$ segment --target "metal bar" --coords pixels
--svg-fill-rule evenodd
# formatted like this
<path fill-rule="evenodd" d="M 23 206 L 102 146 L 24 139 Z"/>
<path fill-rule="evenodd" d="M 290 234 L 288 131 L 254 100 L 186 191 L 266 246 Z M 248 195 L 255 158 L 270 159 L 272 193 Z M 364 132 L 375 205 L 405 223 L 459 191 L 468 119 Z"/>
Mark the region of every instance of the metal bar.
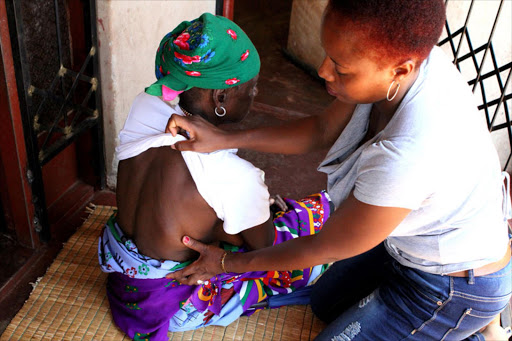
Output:
<path fill-rule="evenodd" d="M 501 0 L 500 3 L 496 16 L 488 41 L 487 46 L 485 50 L 484 55 L 480 64 L 481 66 L 478 72 L 475 83 L 472 90 L 474 92 L 475 89 L 478 81 L 480 77 L 484 63 L 493 37 L 501 11 L 502 8 L 505 0 Z"/>
<path fill-rule="evenodd" d="M 482 105 L 484 109 L 485 113 L 486 122 L 489 130 L 492 124 L 490 120 L 489 105 L 489 104 L 487 101 L 485 90 L 485 87 L 483 81 L 480 82 L 480 87 L 482 99 L 483 104 Z"/>
<path fill-rule="evenodd" d="M 99 65 L 99 54 L 97 49 L 96 49 L 93 58 L 93 74 L 95 77 L 96 83 L 95 100 L 96 110 L 98 114 L 98 123 L 94 132 L 93 133 L 93 140 L 96 158 L 95 172 L 99 179 L 100 190 L 106 188 L 106 171 L 105 166 L 104 143 L 103 114 L 102 116 L 101 87 Z M 97 47 L 96 5 L 96 0 L 89 0 L 90 17 L 91 45 L 96 48 Z"/>
<path fill-rule="evenodd" d="M 457 60 L 464 37 L 466 32 L 467 32 L 467 28 L 470 16 L 471 16 L 472 10 L 474 4 L 474 0 L 472 0 L 466 18 L 463 28 L 462 32 L 457 49 L 455 54 L 453 64 L 454 62 L 457 66 L 458 65 L 458 61 Z"/>
<path fill-rule="evenodd" d="M 58 122 L 59 118 L 62 113 L 65 117 L 66 116 L 64 112 L 64 107 L 69 104 L 70 104 L 69 99 L 73 93 L 78 83 L 78 78 L 75 78 L 75 79 L 70 90 L 67 94 L 65 100 L 60 109 L 53 122 L 53 124 L 49 131 L 47 136 L 41 146 L 41 149 L 44 149 L 51 136 L 53 132 L 54 128 Z M 79 75 L 82 74 L 86 67 L 92 55 L 91 53 L 94 53 L 94 47 L 92 47 L 91 50 L 83 64 L 79 72 Z M 67 119 L 65 119 L 65 126 L 67 126 Z"/>
<path fill-rule="evenodd" d="M 453 39 L 453 37 L 455 37 L 462 32 L 462 28 L 459 29 L 453 33 L 450 33 L 449 31 L 449 27 L 447 23 L 446 21 L 445 23 L 445 28 L 448 26 L 447 31 L 447 37 L 437 43 L 437 45 L 441 46 Z M 455 53 L 455 47 L 452 43 L 452 52 Z"/>
<path fill-rule="evenodd" d="M 63 65 L 62 48 L 61 38 L 60 27 L 59 8 L 58 4 L 58 0 L 54 0 L 55 19 L 56 25 L 56 31 L 58 47 L 59 65 L 61 66 Z"/>
<path fill-rule="evenodd" d="M 59 65 L 59 70 L 63 67 L 62 46 L 61 36 L 60 29 L 60 24 L 59 11 L 58 0 L 54 0 L 54 4 L 55 18 L 56 25 L 57 45 L 58 49 Z M 62 75 L 60 78 L 61 89 L 63 96 L 66 92 L 64 87 L 64 83 Z M 61 112 L 62 111 L 59 111 L 59 116 Z M 66 122 L 66 118 L 64 117 L 65 122 Z"/>
<path fill-rule="evenodd" d="M 512 68 L 512 62 L 509 63 L 504 65 L 494 70 L 482 75 L 481 76 L 480 80 L 484 80 L 493 76 L 498 75 L 502 72 L 507 70 L 508 69 Z M 469 85 L 473 85 L 474 84 L 476 79 L 474 79 L 468 82 Z"/>
<path fill-rule="evenodd" d="M 507 88 L 506 84 L 504 86 L 501 78 L 501 74 L 497 71 L 496 75 L 502 96 L 505 94 Z M 499 70 L 499 69 L 494 50 L 492 43 L 491 42 L 490 52 L 491 50 L 491 55 L 493 63 L 495 70 Z M 508 106 L 507 107 L 506 102 L 503 107 L 504 109 L 505 117 L 507 122 L 510 122 L 510 114 Z M 507 126 L 509 127 L 507 131 L 509 140 L 511 153 L 512 153 L 512 131 L 510 128 L 510 124 Z M 511 69 L 509 72 L 509 78 L 510 76 L 510 72 L 512 72 L 512 67 L 511 65 Z M 511 64 L 512 66 L 512 63 L 508 63 Z M 497 110 L 496 113 L 497 115 Z"/>
<path fill-rule="evenodd" d="M 37 138 L 32 129 L 32 118 L 30 114 L 31 100 L 27 93 L 28 86 L 31 82 L 29 71 L 25 66 L 27 62 L 27 58 L 26 49 L 24 41 L 24 32 L 22 23 L 21 2 L 16 0 L 5 1 L 7 7 L 12 9 L 11 20 L 13 26 L 10 28 L 13 51 L 13 56 L 17 54 L 18 58 L 13 58 L 15 69 L 21 71 L 16 73 L 16 82 L 20 104 L 20 108 L 23 124 L 26 145 L 28 166 L 27 173 L 30 172 L 31 176 L 32 203 L 34 208 L 34 218 L 32 222 L 32 226 L 38 234 L 41 241 L 48 241 L 50 238 L 50 229 L 46 207 L 46 203 L 41 166 L 37 157 L 38 153 L 38 147 Z"/>
<path fill-rule="evenodd" d="M 512 72 L 512 68 L 508 74 L 504 87 L 501 92 L 502 92 L 496 107 L 491 124 L 491 129 L 493 125 L 498 113 L 500 107 L 504 100 L 505 96 L 505 90 L 509 84 Z M 507 112 L 505 112 L 507 122 L 510 122 L 510 118 Z M 510 125 L 508 125 L 509 132 L 511 135 L 509 136 L 512 136 L 512 131 L 510 131 Z M 511 143 L 511 149 L 512 147 L 512 141 L 510 141 Z"/>
<path fill-rule="evenodd" d="M 479 67 L 478 62 L 476 58 L 476 53 L 478 53 L 474 50 L 469 32 L 467 32 L 466 33 L 466 39 L 469 50 L 468 56 L 469 55 L 470 56 L 474 66 L 475 70 L 478 70 L 480 66 Z M 487 105 L 487 101 L 484 87 L 483 86 L 483 82 L 481 82 L 481 93 L 483 104 L 484 102 L 483 106 L 485 113 L 485 115 L 486 123 L 489 130 L 490 124 L 490 117 L 489 110 Z M 484 48 L 482 45 L 481 47 L 476 50 L 479 50 L 483 50 Z M 466 30 L 467 31 L 467 27 Z"/>
<path fill-rule="evenodd" d="M 495 74 L 498 81 L 498 84 L 500 88 L 500 91 L 503 92 L 504 90 L 503 84 L 500 73 L 500 72 L 497 71 L 500 69 L 497 62 L 496 57 L 492 43 L 491 44 L 490 50 L 491 54 L 491 59 L 493 64 L 494 70 L 493 74 L 494 73 Z M 481 79 L 485 79 L 484 76 L 486 75 L 482 75 L 481 78 Z"/>
<path fill-rule="evenodd" d="M 485 49 L 485 45 L 482 45 L 476 49 L 472 50 L 468 53 L 459 58 L 458 61 L 459 63 L 469 58 L 474 57 L 475 54 L 477 54 Z M 469 35 L 466 35 L 466 39 L 469 40 Z M 472 43 L 468 42 L 468 46 L 469 45 Z"/>
<path fill-rule="evenodd" d="M 44 96 L 43 99 L 39 105 L 33 118 L 33 127 L 35 128 L 36 124 L 36 120 L 38 119 L 40 113 L 46 102 L 47 98 L 47 96 Z M 60 76 L 61 75 L 57 74 L 52 82 L 50 87 L 50 91 L 53 91 L 55 88 L 57 84 L 60 77 Z M 32 96 L 33 92 L 34 91 L 30 91 L 28 92 L 29 96 Z M 32 86 L 31 90 L 35 89 Z M 36 130 L 38 130 L 38 129 L 34 129 Z"/>
<path fill-rule="evenodd" d="M 48 92 L 44 89 L 34 88 L 32 92 L 42 97 L 46 96 L 51 99 L 60 104 L 61 104 L 65 103 L 65 99 L 59 96 L 52 93 Z M 79 104 L 73 103 L 67 103 L 69 107 L 75 110 L 83 112 L 87 112 L 88 114 L 92 115 L 94 114 L 94 110 L 85 106 L 85 107 Z"/>
<path fill-rule="evenodd" d="M 223 13 L 224 1 L 222 0 L 216 0 L 216 5 L 215 14 L 218 15 L 222 15 Z"/>
<path fill-rule="evenodd" d="M 449 26 L 448 21 L 445 21 L 445 26 L 448 36 L 447 38 L 437 45 L 441 46 L 445 43 L 449 41 L 452 52 L 452 54 L 455 54 L 455 46 L 453 42 L 453 36 L 455 36 L 455 34 L 453 35 L 451 34 Z"/>
<path fill-rule="evenodd" d="M 34 117 L 34 128 L 37 132 L 40 129 L 36 129 L 36 120 L 47 99 L 51 98 L 61 103 L 65 100 L 57 96 L 51 96 L 48 94 L 53 94 L 53 91 L 56 85 L 56 81 L 60 78 L 61 74 L 64 75 L 69 75 L 74 78 L 78 78 L 79 80 L 84 81 L 92 85 L 92 89 L 96 87 L 96 80 L 86 75 L 80 74 L 74 71 L 75 70 L 68 69 L 62 66 L 51 85 L 49 91 L 32 87 L 28 94 L 31 94 L 35 92 L 43 97 L 43 99 L 38 108 Z M 90 97 L 90 92 L 87 96 L 87 101 L 83 101 L 82 104 L 86 108 L 86 104 Z M 73 126 L 76 121 L 74 118 L 70 126 Z M 78 107 L 74 106 L 72 107 L 76 109 Z M 84 110 L 80 110 L 79 113 L 80 113 Z"/>
<path fill-rule="evenodd" d="M 48 91 L 44 90 L 45 92 L 43 96 L 42 95 L 43 99 L 39 105 L 34 116 L 34 130 L 38 131 L 40 129 L 36 129 L 36 121 L 49 96 L 48 97 L 48 93 L 53 93 L 58 80 L 60 79 L 61 75 L 65 75 L 69 74 L 73 77 L 89 83 L 94 86 L 94 79 L 85 75 L 81 75 L 70 69 L 68 69 L 62 66 L 58 73 L 56 75 Z M 32 86 L 31 90 L 33 91 L 29 91 L 29 95 L 32 95 L 33 92 L 36 92 L 36 88 Z M 71 122 L 71 127 L 73 124 Z"/>
<path fill-rule="evenodd" d="M 72 143 L 84 132 L 88 130 L 95 125 L 99 121 L 97 117 L 90 117 L 80 122 L 74 130 L 74 133 L 69 136 L 65 136 L 61 138 L 54 143 L 45 150 L 42 150 L 39 156 L 40 163 L 43 165 L 50 161 L 52 159 L 60 152 Z"/>
<path fill-rule="evenodd" d="M 81 107 L 88 108 L 87 105 L 88 101 L 89 101 L 92 94 L 93 93 L 95 92 L 95 86 L 94 86 L 90 88 L 86 96 L 82 102 L 81 105 Z M 70 125 L 71 127 L 75 126 L 76 122 L 77 122 L 79 117 L 81 116 L 82 110 L 79 110 L 74 116 Z"/>
<path fill-rule="evenodd" d="M 493 128 L 491 131 L 492 132 L 498 131 L 502 129 L 506 128 L 512 124 L 512 121 L 508 121 L 510 122 L 505 122 L 495 126 Z"/>
<path fill-rule="evenodd" d="M 495 99 L 497 100 L 494 100 L 488 103 L 489 106 L 497 105 L 499 101 L 499 99 Z M 512 94 L 509 94 L 504 96 L 504 100 L 505 102 L 511 99 L 512 99 Z M 483 105 L 481 105 L 477 107 L 480 111 L 483 107 Z"/>
<path fill-rule="evenodd" d="M 509 81 L 510 76 L 510 72 L 509 71 L 509 75 L 507 78 L 505 86 L 503 84 L 500 73 L 497 73 L 496 76 L 501 94 L 501 98 L 503 98 L 505 94 L 505 91 Z M 491 45 L 490 49 L 491 53 L 491 57 L 495 71 L 498 68 L 497 63 L 495 56 L 494 50 L 492 44 Z M 494 113 L 493 117 L 491 121 L 491 128 L 494 124 L 494 122 L 497 116 L 499 108 L 501 104 L 501 102 L 499 102 Z M 510 121 L 508 117 L 508 109 L 506 105 L 504 107 L 505 111 L 505 115 L 507 118 L 507 122 Z M 511 141 L 512 139 L 512 135 L 509 135 L 509 141 Z M 512 146 L 511 144 L 511 148 L 512 150 Z"/>
<path fill-rule="evenodd" d="M 90 77 L 84 74 L 80 74 L 71 69 L 65 68 L 64 68 L 66 76 L 67 75 L 69 75 L 74 78 L 78 78 L 79 80 L 84 81 L 90 84 L 95 84 L 96 80 L 96 78 L 94 77 Z"/>
<path fill-rule="evenodd" d="M 512 157 L 512 149 L 508 157 L 504 167 L 503 169 L 505 170 L 507 169 L 509 164 Z"/>

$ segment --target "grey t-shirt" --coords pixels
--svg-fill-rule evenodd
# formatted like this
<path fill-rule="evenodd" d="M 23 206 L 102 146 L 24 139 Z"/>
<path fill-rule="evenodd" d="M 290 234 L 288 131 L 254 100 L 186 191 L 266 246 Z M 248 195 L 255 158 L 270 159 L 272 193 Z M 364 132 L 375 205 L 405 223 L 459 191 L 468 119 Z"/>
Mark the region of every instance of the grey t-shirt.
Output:
<path fill-rule="evenodd" d="M 367 129 L 371 104 L 357 106 L 349 123 L 317 169 L 328 174 L 328 191 L 337 208 L 346 199 L 352 190 L 359 201 L 376 206 L 407 208 L 413 210 L 390 235 L 385 244 L 389 253 L 402 264 L 432 273 L 442 274 L 479 267 L 502 258 L 506 250 L 508 239 L 506 222 L 502 207 L 503 198 L 502 189 L 503 184 L 498 157 L 482 116 L 477 110 L 473 96 L 467 84 L 458 71 L 439 48 L 435 47 L 421 66 L 418 77 L 387 126 L 373 138 L 359 147 Z"/>

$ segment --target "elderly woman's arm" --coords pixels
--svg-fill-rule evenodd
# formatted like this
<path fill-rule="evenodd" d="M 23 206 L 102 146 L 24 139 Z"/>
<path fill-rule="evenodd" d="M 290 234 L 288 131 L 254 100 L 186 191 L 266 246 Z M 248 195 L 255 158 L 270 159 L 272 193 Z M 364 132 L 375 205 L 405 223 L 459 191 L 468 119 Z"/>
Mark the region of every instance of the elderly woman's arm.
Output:
<path fill-rule="evenodd" d="M 250 250 L 254 250 L 264 248 L 272 245 L 274 240 L 275 232 L 273 223 L 271 218 L 266 222 L 243 231 L 240 233 L 244 242 L 245 246 Z"/>
<path fill-rule="evenodd" d="M 369 205 L 361 202 L 351 195 L 332 215 L 318 234 L 310 236 L 293 239 L 278 245 L 241 254 L 228 254 L 224 259 L 224 266 L 226 271 L 239 273 L 253 271 L 285 270 L 306 268 L 314 265 L 323 264 L 352 257 L 369 250 L 382 242 L 409 213 L 410 209 Z M 206 245 L 185 237 L 184 241 L 187 246 L 201 253 L 199 259 L 184 270 L 169 274 L 167 278 L 173 278 L 185 284 L 194 283 L 199 279 L 204 280 L 222 272 L 221 263 L 224 251 L 218 248 Z"/>
<path fill-rule="evenodd" d="M 188 150 L 202 152 L 210 152 L 215 150 L 233 148 L 241 148 L 264 152 L 287 154 L 300 154 L 319 149 L 330 147 L 341 133 L 351 118 L 355 105 L 349 104 L 334 100 L 324 113 L 314 116 L 288 122 L 278 126 L 262 127 L 240 131 L 226 131 L 214 126 L 197 116 L 191 117 L 181 117 L 174 114 L 169 120 L 166 131 L 176 135 L 181 128 L 190 132 L 190 140 L 177 143 L 174 148 L 183 151 Z"/>

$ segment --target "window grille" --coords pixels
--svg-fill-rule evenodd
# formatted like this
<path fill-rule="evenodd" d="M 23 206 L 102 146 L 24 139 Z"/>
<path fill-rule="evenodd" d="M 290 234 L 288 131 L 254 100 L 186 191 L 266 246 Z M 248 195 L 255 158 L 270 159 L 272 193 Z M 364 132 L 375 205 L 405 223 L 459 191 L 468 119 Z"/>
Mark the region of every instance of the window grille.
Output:
<path fill-rule="evenodd" d="M 447 8 L 447 20 L 445 24 L 445 29 L 438 44 L 447 54 L 452 53 L 454 63 L 468 81 L 476 97 L 479 104 L 478 108 L 483 114 L 499 155 L 501 164 L 503 170 L 511 171 L 512 145 L 511 109 L 512 87 L 511 81 L 512 61 L 512 26 L 511 22 L 512 8 L 512 2 L 504 0 L 476 0 L 466 1 L 449 0 L 445 1 Z"/>

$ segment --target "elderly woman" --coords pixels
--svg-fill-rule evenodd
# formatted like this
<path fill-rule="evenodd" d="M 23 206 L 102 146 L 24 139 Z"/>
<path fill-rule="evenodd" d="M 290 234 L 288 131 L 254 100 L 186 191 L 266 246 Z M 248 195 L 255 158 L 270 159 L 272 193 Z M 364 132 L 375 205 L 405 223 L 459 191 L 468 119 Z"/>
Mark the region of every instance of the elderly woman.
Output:
<path fill-rule="evenodd" d="M 186 267 L 198 254 L 180 243 L 185 234 L 207 243 L 212 243 L 234 252 L 257 249 L 298 237 L 317 233 L 330 213 L 329 200 L 324 192 L 299 201 L 288 200 L 285 205 L 291 209 L 281 212 L 272 220 L 269 207 L 269 196 L 262 171 L 236 155 L 236 149 L 207 154 L 174 151 L 169 146 L 186 138 L 163 133 L 169 117 L 195 114 L 214 124 L 240 121 L 247 113 L 257 92 L 256 86 L 260 65 L 258 53 L 245 33 L 230 20 L 206 13 L 195 20 L 182 23 L 162 39 L 156 55 L 156 82 L 135 98 L 119 138 L 120 144 L 116 150 L 119 161 L 117 191 L 118 212 L 108 221 L 99 242 L 99 259 L 102 270 L 109 273 L 107 293 L 115 323 L 133 339 L 167 340 L 167 332 L 189 330 L 209 325 L 227 325 L 243 314 L 250 315 L 258 309 L 255 304 L 266 300 L 268 296 L 291 292 L 310 283 L 324 270 L 324 266 L 309 267 L 303 270 L 250 272 L 243 274 L 227 273 L 186 285 L 164 278 L 167 273 Z M 170 103 L 180 93 L 179 105 Z"/>
<path fill-rule="evenodd" d="M 171 118 L 167 129 L 175 135 L 178 126 L 190 132 L 190 140 L 175 144 L 175 149 L 202 151 L 238 147 L 267 152 L 298 153 L 332 146 L 318 170 L 328 174 L 328 192 L 337 208 L 320 233 L 244 254 L 232 254 L 185 236 L 183 243 L 202 254 L 191 266 L 168 276 L 185 283 L 207 279 L 221 271 L 221 265 L 231 272 L 297 268 L 336 261 L 314 287 L 311 299 L 314 313 L 331 324 L 318 336 L 318 340 L 481 340 L 479 331 L 499 314 L 511 297 L 511 278 L 510 251 L 505 210 L 509 211 L 508 190 L 504 190 L 498 157 L 466 83 L 451 62 L 436 45 L 446 19 L 443 0 L 330 0 L 324 15 L 320 37 L 326 56 L 317 73 L 326 81 L 327 91 L 337 98 L 324 114 L 293 122 L 285 127 L 268 127 L 239 132 L 227 132 L 211 126 L 198 118 Z"/>

